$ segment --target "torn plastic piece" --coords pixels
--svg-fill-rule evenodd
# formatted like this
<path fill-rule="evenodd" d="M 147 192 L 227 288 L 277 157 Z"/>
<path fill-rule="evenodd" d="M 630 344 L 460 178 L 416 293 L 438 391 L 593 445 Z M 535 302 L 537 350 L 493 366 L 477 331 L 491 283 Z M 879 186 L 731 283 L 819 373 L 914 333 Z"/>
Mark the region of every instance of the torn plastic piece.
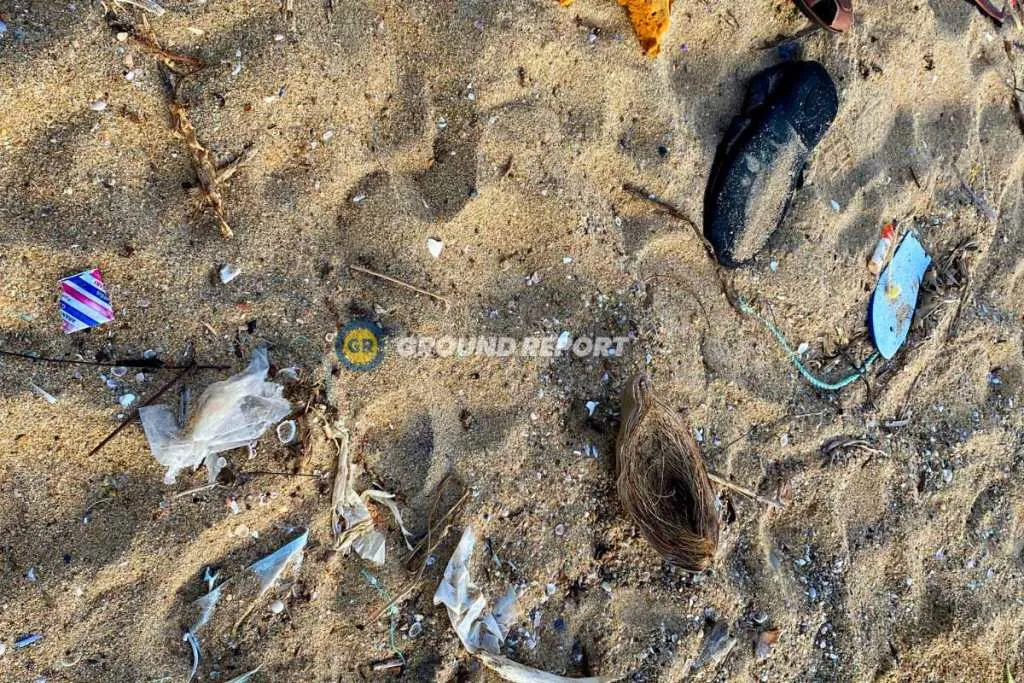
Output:
<path fill-rule="evenodd" d="M 221 597 L 221 592 L 225 582 L 214 588 L 210 589 L 208 593 L 205 594 L 192 603 L 200 608 L 200 614 L 195 624 L 190 628 L 190 632 L 194 634 L 203 626 L 207 623 L 212 616 Z"/>
<path fill-rule="evenodd" d="M 27 647 L 43 639 L 44 635 L 41 633 L 32 633 L 19 636 L 15 639 L 13 646 L 16 649 Z"/>
<path fill-rule="evenodd" d="M 245 673 L 226 682 L 227 683 L 246 683 L 253 676 L 257 673 L 262 669 L 262 665 L 257 667 L 257 668 Z"/>
<path fill-rule="evenodd" d="M 220 280 L 222 284 L 228 284 L 241 274 L 241 269 L 231 264 L 226 263 L 221 266 L 218 272 Z"/>
<path fill-rule="evenodd" d="M 263 595 L 277 580 L 288 565 L 292 564 L 293 572 L 297 572 L 301 566 L 304 549 L 308 539 L 308 530 L 290 542 L 276 551 L 252 564 L 247 568 L 258 576 L 260 583 L 259 597 Z"/>
<path fill-rule="evenodd" d="M 503 599 L 504 610 L 501 614 L 502 621 L 489 609 L 486 598 L 469 574 L 468 563 L 476 542 L 472 529 L 467 527 L 449 561 L 442 580 L 435 593 L 433 601 L 435 605 L 444 604 L 447 608 L 452 625 L 464 646 L 472 655 L 481 650 L 497 655 L 512 623 L 515 610 Z"/>
<path fill-rule="evenodd" d="M 94 268 L 59 280 L 61 290 L 59 302 L 64 334 L 67 334 L 102 325 L 114 319 L 114 311 L 99 270 Z"/>
<path fill-rule="evenodd" d="M 134 6 L 152 13 L 157 16 L 163 15 L 166 11 L 162 6 L 153 0 L 117 0 L 117 2 Z"/>
<path fill-rule="evenodd" d="M 34 383 L 30 382 L 29 383 L 30 388 L 38 395 L 51 404 L 56 404 L 58 399 L 51 394 Z"/>
<path fill-rule="evenodd" d="M 193 662 L 190 674 L 187 680 L 190 682 L 195 676 L 197 672 L 201 657 L 199 643 L 195 635 L 191 631 L 187 631 L 182 638 L 190 645 L 192 652 Z"/>
<path fill-rule="evenodd" d="M 476 655 L 484 665 L 491 669 L 505 680 L 514 683 L 563 683 L 567 682 L 580 683 L 611 683 L 615 678 L 605 677 L 570 678 L 545 672 L 516 662 L 500 655 L 493 655 L 485 651 L 480 651 Z"/>
<path fill-rule="evenodd" d="M 405 527 L 398 506 L 393 502 L 394 494 L 370 488 L 361 494 L 355 493 L 354 484 L 357 474 L 356 467 L 350 462 L 347 430 L 340 430 L 338 464 L 332 501 L 332 527 L 336 537 L 336 547 L 344 552 L 354 551 L 362 558 L 379 565 L 386 561 L 385 535 L 374 528 L 373 519 L 367 506 L 368 500 L 373 500 L 388 507 L 402 532 L 407 547 L 412 551 L 411 534 Z"/>
<path fill-rule="evenodd" d="M 736 644 L 737 640 L 730 635 L 728 623 L 724 621 L 717 621 L 704 638 L 699 654 L 691 664 L 691 670 L 695 671 L 710 664 L 716 666 L 725 658 Z"/>
<path fill-rule="evenodd" d="M 434 596 L 434 604 L 445 604 L 451 623 L 465 648 L 504 679 L 516 683 L 560 683 L 568 681 L 579 683 L 609 683 L 615 679 L 598 677 L 584 678 L 569 678 L 555 675 L 517 663 L 501 655 L 500 648 L 511 628 L 519 618 L 520 612 L 515 591 L 511 586 L 492 611 L 488 606 L 486 598 L 469 574 L 468 562 L 476 542 L 472 529 L 467 526 L 446 568 L 444 576 Z"/>
<path fill-rule="evenodd" d="M 405 526 L 397 504 L 392 500 L 395 498 L 394 494 L 388 492 L 375 489 L 367 489 L 362 495 L 364 501 L 368 498 L 386 506 L 392 514 L 404 538 L 407 548 L 412 552 L 413 546 L 411 542 L 412 535 Z"/>
<path fill-rule="evenodd" d="M 915 310 L 921 281 L 931 261 L 915 234 L 910 233 L 900 243 L 892 257 L 891 261 L 881 275 L 872 298 L 870 321 L 874 340 L 880 354 L 887 359 L 891 359 L 906 340 Z"/>
<path fill-rule="evenodd" d="M 286 417 L 291 410 L 291 404 L 282 397 L 283 387 L 266 379 L 269 363 L 267 349 L 261 346 L 254 350 L 250 364 L 243 372 L 209 386 L 196 401 L 185 429 L 180 430 L 173 410 L 167 404 L 142 407 L 139 412 L 148 443 L 157 461 L 168 468 L 163 482 L 173 484 L 179 471 L 188 468 L 197 468 L 205 459 L 210 483 L 215 482 L 219 470 L 217 454 L 255 442 L 268 428 Z"/>

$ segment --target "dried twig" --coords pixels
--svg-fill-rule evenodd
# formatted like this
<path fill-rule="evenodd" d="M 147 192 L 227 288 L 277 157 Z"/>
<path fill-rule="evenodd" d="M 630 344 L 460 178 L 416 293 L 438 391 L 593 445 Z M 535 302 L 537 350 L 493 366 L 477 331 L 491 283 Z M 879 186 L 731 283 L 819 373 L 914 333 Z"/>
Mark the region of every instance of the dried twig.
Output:
<path fill-rule="evenodd" d="M 256 155 L 255 146 L 247 145 L 240 154 L 230 161 L 222 165 L 217 171 L 215 177 L 215 182 L 218 184 L 224 183 L 230 179 L 240 168 L 251 161 Z"/>
<path fill-rule="evenodd" d="M 695 235 L 699 239 L 710 256 L 714 259 L 714 250 L 711 244 L 700 231 L 695 224 L 682 210 L 645 189 L 632 183 L 626 183 L 621 187 L 624 191 L 657 207 L 660 211 L 686 223 L 691 228 Z"/>
<path fill-rule="evenodd" d="M 218 172 L 213 162 L 212 154 L 198 140 L 194 127 L 188 117 L 186 107 L 175 95 L 169 104 L 169 109 L 174 130 L 185 142 L 204 197 L 210 205 L 218 221 L 221 234 L 224 238 L 232 238 L 233 232 L 228 223 L 222 197 L 218 185 Z"/>
<path fill-rule="evenodd" d="M 710 480 L 749 499 L 756 501 L 771 507 L 778 508 L 782 507 L 781 503 L 761 496 L 752 490 L 730 481 L 724 477 L 709 470 L 708 476 Z"/>
<path fill-rule="evenodd" d="M 425 290 L 403 281 L 360 266 L 349 264 L 351 269 L 383 280 L 442 302 L 450 308 L 451 303 L 447 298 L 432 292 Z"/>
<path fill-rule="evenodd" d="M 998 215 L 987 203 L 987 202 L 970 187 L 955 164 L 950 164 L 962 187 L 967 193 L 971 200 L 982 214 L 994 222 L 998 220 Z"/>

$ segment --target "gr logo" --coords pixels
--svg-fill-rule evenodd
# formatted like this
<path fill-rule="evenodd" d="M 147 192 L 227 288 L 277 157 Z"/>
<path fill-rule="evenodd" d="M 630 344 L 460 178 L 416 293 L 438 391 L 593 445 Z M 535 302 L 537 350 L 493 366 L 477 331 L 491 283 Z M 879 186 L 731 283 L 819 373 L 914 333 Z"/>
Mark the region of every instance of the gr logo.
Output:
<path fill-rule="evenodd" d="M 353 320 L 344 326 L 336 337 L 336 352 L 343 365 L 354 371 L 366 371 L 375 368 L 381 361 L 383 357 L 383 332 L 380 327 L 371 321 L 361 320 Z"/>

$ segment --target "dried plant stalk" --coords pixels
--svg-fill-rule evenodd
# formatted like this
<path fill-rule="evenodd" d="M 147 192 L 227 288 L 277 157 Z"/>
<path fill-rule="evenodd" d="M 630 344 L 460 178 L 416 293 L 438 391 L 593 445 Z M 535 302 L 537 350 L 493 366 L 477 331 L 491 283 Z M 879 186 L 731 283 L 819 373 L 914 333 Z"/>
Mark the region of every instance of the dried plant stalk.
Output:
<path fill-rule="evenodd" d="M 222 236 L 227 239 L 233 236 L 233 231 L 228 224 L 218 183 L 218 172 L 210 152 L 197 139 L 195 129 L 188 117 L 186 107 L 175 98 L 168 104 L 175 132 L 184 139 L 203 194 L 217 218 Z"/>
<path fill-rule="evenodd" d="M 672 564 L 690 571 L 702 571 L 712 563 L 718 545 L 719 520 L 715 504 L 715 496 L 702 456 L 685 423 L 674 411 L 654 396 L 649 379 L 642 373 L 633 378 L 622 394 L 622 421 L 617 442 L 617 490 L 624 509 L 637 525 L 650 544 Z"/>

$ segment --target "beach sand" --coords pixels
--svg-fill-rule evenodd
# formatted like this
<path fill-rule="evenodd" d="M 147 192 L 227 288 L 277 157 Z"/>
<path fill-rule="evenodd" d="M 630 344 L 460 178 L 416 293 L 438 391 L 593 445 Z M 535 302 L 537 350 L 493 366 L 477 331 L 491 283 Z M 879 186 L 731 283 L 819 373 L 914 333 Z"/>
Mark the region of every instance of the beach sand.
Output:
<path fill-rule="evenodd" d="M 192 662 L 182 631 L 194 620 L 208 565 L 230 578 L 219 610 L 199 634 L 203 656 L 196 681 L 223 681 L 260 665 L 259 681 L 482 681 L 494 678 L 464 653 L 433 593 L 464 525 L 478 533 L 473 572 L 492 601 L 514 584 L 524 613 L 505 650 L 514 660 L 553 672 L 652 681 L 707 680 L 994 681 L 1024 666 L 1022 445 L 1022 150 L 1003 41 L 1021 38 L 1012 24 L 999 29 L 966 1 L 861 2 L 851 32 L 803 38 L 797 53 L 825 64 L 840 90 L 839 116 L 815 152 L 783 225 L 753 265 L 728 274 L 728 285 L 773 319 L 817 372 L 836 378 L 872 352 L 865 316 L 874 282 L 865 265 L 885 221 L 915 228 L 934 259 L 909 341 L 898 355 L 839 393 L 819 392 L 802 380 L 767 329 L 733 309 L 692 226 L 621 189 L 632 182 L 677 206 L 700 228 L 703 194 L 717 143 L 741 104 L 748 77 L 782 58 L 762 45 L 807 25 L 790 2 L 676 2 L 661 56 L 643 58 L 623 9 L 612 0 L 578 0 L 566 9 L 553 0 L 349 3 L 295 0 L 293 21 L 271 0 L 172 0 L 149 23 L 164 47 L 209 64 L 179 88 L 199 138 L 220 164 L 251 147 L 255 155 L 222 188 L 233 239 L 225 240 L 199 194 L 186 146 L 172 131 L 159 58 L 109 25 L 100 2 L 0 2 L 0 219 L 0 346 L 105 363 L 155 350 L 172 363 L 190 340 L 200 361 L 242 369 L 257 342 L 268 342 L 275 368 L 297 367 L 301 380 L 286 386 L 302 428 L 302 444 L 283 447 L 269 432 L 254 450 L 226 453 L 232 471 L 301 473 L 309 476 L 239 474 L 222 487 L 176 495 L 207 483 L 203 469 L 168 486 L 136 423 L 90 458 L 85 455 L 118 423 L 123 392 L 147 399 L 175 373 L 133 371 L 108 389 L 109 367 L 0 362 L 0 681 L 185 681 Z M 699 436 L 709 468 L 786 505 L 778 509 L 723 491 L 723 539 L 713 571 L 696 577 L 666 566 L 621 513 L 613 485 L 619 391 L 641 369 Z M 395 493 L 410 531 L 420 535 L 465 485 L 471 492 L 395 617 L 370 618 L 417 576 L 402 566 L 406 548 L 384 509 L 388 559 L 382 568 L 333 551 L 330 504 L 337 450 L 323 429 L 340 421 L 349 429 L 363 478 Z M 391 339 L 409 335 L 627 335 L 625 355 L 611 358 L 403 358 L 387 351 L 379 368 L 359 374 L 339 366 L 331 342 L 338 328 L 353 318 L 374 319 Z M 114 322 L 88 332 L 62 335 L 56 301 L 59 277 L 99 266 L 117 312 Z M 311 536 L 299 576 L 281 581 L 236 630 L 258 587 L 245 567 L 304 530 Z M 705 634 L 717 620 L 726 623 L 737 643 L 723 660 L 689 672 Z M 447 304 L 349 269 L 355 263 L 444 296 Z M 186 380 L 194 394 L 232 371 L 201 370 Z M 823 458 L 821 445 L 841 435 L 866 444 Z M 756 657 L 753 639 L 777 628 L 779 639 L 767 658 Z M 369 670 L 395 650 L 404 654 L 405 672 Z M 223 262 L 243 269 L 228 286 L 215 277 Z M 142 13 L 125 8 L 115 20 L 141 26 Z M 30 632 L 43 640 L 14 650 L 14 638 Z M 428 254 L 427 238 L 445 241 L 439 259 Z M 32 392 L 30 381 L 58 398 L 52 405 Z"/>

